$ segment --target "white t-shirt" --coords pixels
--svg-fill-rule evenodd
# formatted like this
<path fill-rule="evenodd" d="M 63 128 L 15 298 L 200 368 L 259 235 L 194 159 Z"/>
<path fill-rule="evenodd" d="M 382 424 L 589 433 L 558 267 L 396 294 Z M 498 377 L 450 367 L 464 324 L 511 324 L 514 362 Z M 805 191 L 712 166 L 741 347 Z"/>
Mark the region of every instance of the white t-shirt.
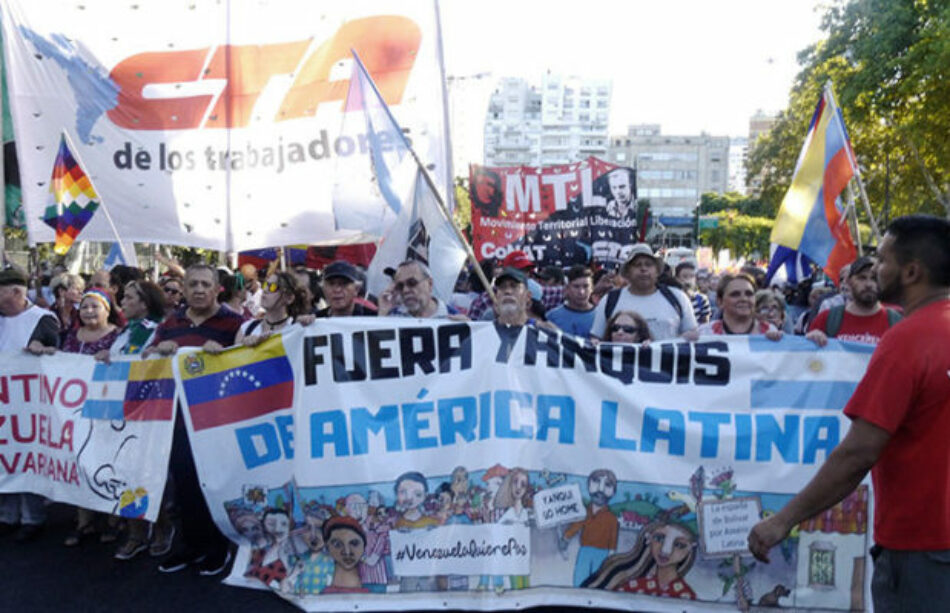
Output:
<path fill-rule="evenodd" d="M 624 310 L 634 311 L 646 319 L 654 340 L 662 340 L 678 337 L 683 333 L 696 328 L 697 324 L 690 300 L 680 289 L 668 288 L 680 303 L 683 316 L 679 316 L 673 306 L 659 290 L 647 296 L 634 295 L 627 289 L 623 289 L 612 313 Z M 594 320 L 591 330 L 592 335 L 603 338 L 607 319 L 605 311 L 609 295 L 605 295 L 600 301 L 595 309 Z"/>

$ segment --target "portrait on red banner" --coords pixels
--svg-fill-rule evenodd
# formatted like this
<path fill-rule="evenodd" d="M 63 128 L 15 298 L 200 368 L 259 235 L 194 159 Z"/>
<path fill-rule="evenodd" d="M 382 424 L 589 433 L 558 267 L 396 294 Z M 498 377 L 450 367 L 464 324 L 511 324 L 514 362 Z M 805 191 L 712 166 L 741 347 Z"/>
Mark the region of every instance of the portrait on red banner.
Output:
<path fill-rule="evenodd" d="M 478 259 L 501 258 L 516 249 L 525 250 L 539 266 L 563 266 L 594 263 L 610 268 L 618 266 L 624 259 L 626 249 L 636 241 L 637 220 L 636 177 L 634 170 L 591 157 L 578 163 L 540 168 L 532 167 L 486 167 L 473 165 L 470 170 L 470 190 L 474 249 Z"/>

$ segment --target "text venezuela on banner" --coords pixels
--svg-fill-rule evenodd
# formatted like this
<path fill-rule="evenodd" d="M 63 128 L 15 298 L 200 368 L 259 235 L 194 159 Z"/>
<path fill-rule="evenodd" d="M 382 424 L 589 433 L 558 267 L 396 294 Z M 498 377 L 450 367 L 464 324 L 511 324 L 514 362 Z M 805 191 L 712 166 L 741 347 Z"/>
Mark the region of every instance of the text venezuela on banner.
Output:
<path fill-rule="evenodd" d="M 0 353 L 0 492 L 32 492 L 57 501 L 123 517 L 156 520 L 162 502 L 172 438 L 175 396 L 170 360 L 116 359 L 108 365 L 94 361 L 92 356 L 62 353 L 38 357 L 21 353 Z"/>
<path fill-rule="evenodd" d="M 592 157 L 575 164 L 545 167 L 486 167 L 472 165 L 470 169 L 470 189 L 474 250 L 478 259 L 493 258 L 501 259 L 515 249 L 525 250 L 538 265 L 564 266 L 594 261 L 613 268 L 623 262 L 630 247 L 636 242 L 637 210 L 635 171 Z"/>
<path fill-rule="evenodd" d="M 380 198 L 373 183 L 366 134 L 341 134 L 343 110 L 355 50 L 441 189 L 450 174 L 445 147 L 444 104 L 436 17 L 433 2 L 392 3 L 379 1 L 332 3 L 301 0 L 169 4 L 163 0 L 140 0 L 134 3 L 64 3 L 53 0 L 1 0 L 3 41 L 27 226 L 32 240 L 49 241 L 54 234 L 41 220 L 49 189 L 49 178 L 61 130 L 67 130 L 123 240 L 167 243 L 236 251 L 279 245 L 357 240 L 360 232 L 335 230 L 333 204 L 335 180 L 345 184 L 347 197 L 357 201 Z M 83 233 L 84 240 L 116 240 L 106 218 L 95 216 Z"/>
<path fill-rule="evenodd" d="M 659 611 L 744 610 L 760 605 L 839 611 L 867 610 L 870 494 L 866 485 L 824 514 L 800 524 L 773 553 L 771 565 L 755 564 L 746 547 L 747 532 L 760 518 L 781 508 L 813 475 L 847 431 L 849 422 L 841 411 L 867 366 L 871 348 L 834 341 L 820 351 L 805 339 L 703 337 L 699 341 L 595 346 L 558 332 L 532 327 L 497 327 L 491 323 L 338 317 L 272 337 L 257 351 L 242 348 L 212 357 L 199 352 L 179 359 L 197 468 L 217 525 L 240 546 L 228 583 L 273 591 L 307 610 L 510 609 L 549 604 Z M 197 419 L 208 403 L 227 403 L 256 410 L 218 411 L 216 419 Z M 202 377 L 216 377 L 212 395 L 192 384 Z"/>

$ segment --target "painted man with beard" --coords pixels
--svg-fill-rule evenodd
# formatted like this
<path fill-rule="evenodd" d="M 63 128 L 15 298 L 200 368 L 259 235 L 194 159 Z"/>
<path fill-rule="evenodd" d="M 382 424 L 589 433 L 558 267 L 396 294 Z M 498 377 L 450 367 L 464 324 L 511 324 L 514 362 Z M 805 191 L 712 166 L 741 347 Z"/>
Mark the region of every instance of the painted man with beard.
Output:
<path fill-rule="evenodd" d="M 887 330 L 901 319 L 897 311 L 883 307 L 880 301 L 878 283 L 874 270 L 875 261 L 867 256 L 862 256 L 850 265 L 850 273 L 845 282 L 849 289 L 851 298 L 845 306 L 835 306 L 818 314 L 810 325 L 806 337 L 821 347 L 826 346 L 828 338 L 876 345 Z"/>
<path fill-rule="evenodd" d="M 906 317 L 877 344 L 865 374 L 843 411 L 853 421 L 847 434 L 805 488 L 783 508 L 755 526 L 748 536 L 749 549 L 758 559 L 768 563 L 770 549 L 788 536 L 792 527 L 834 505 L 851 493 L 871 470 L 875 498 L 872 558 L 875 562 L 871 588 L 875 611 L 919 611 L 931 609 L 933 603 L 950 601 L 950 457 L 946 438 L 950 428 L 950 307 L 950 220 L 924 215 L 912 215 L 893 220 L 880 244 L 876 269 L 882 300 L 902 305 Z"/>
<path fill-rule="evenodd" d="M 575 564 L 573 581 L 575 588 L 579 586 L 600 567 L 603 562 L 617 547 L 619 524 L 617 517 L 609 510 L 608 503 L 616 492 L 617 482 L 616 475 L 610 469 L 596 469 L 588 476 L 588 489 L 590 496 L 590 503 L 587 507 L 587 518 L 570 524 L 565 531 L 563 546 L 576 534 L 580 533 L 580 546 Z"/>

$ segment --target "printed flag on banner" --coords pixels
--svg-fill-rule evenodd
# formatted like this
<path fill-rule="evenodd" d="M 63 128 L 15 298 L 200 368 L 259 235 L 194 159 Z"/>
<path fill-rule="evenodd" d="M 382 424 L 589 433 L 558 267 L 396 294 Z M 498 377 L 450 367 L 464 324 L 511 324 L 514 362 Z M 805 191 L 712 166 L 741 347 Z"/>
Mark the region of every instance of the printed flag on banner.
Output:
<path fill-rule="evenodd" d="M 144 360 L 136 359 L 132 361 L 115 361 L 109 364 L 97 362 L 94 369 L 88 397 L 82 408 L 82 417 L 97 419 L 147 421 L 166 421 L 172 419 L 175 401 L 175 386 L 170 359 L 158 359 Z"/>
<path fill-rule="evenodd" d="M 82 168 L 69 146 L 64 132 L 61 136 L 59 148 L 54 164 L 49 188 L 50 196 L 49 203 L 42 218 L 45 223 L 56 231 L 54 253 L 61 255 L 67 253 L 78 235 L 88 223 L 100 204 L 99 197 L 92 184 L 91 180 Z"/>
<path fill-rule="evenodd" d="M 793 180 L 782 202 L 771 236 L 771 242 L 782 249 L 773 249 L 773 257 L 769 267 L 769 278 L 788 260 L 799 252 L 815 262 L 837 283 L 840 268 L 855 259 L 857 252 L 839 196 L 854 174 L 854 156 L 840 109 L 836 106 L 829 82 L 825 88 L 814 112 L 804 144 L 797 162 Z"/>
<path fill-rule="evenodd" d="M 199 431 L 257 417 L 292 406 L 294 389 L 292 367 L 286 355 L 280 336 L 274 336 L 254 348 L 242 347 L 233 349 L 215 356 L 201 352 L 178 357 L 182 383 L 194 430 Z"/>
<path fill-rule="evenodd" d="M 410 154 L 408 141 L 359 58 L 353 52 L 353 68 L 344 108 L 343 135 L 365 133 L 370 163 L 368 167 L 363 160 L 348 160 L 338 162 L 337 180 L 334 186 L 333 210 L 337 230 L 358 230 L 373 236 L 382 236 L 398 215 L 408 194 L 416 165 Z M 358 184 L 373 180 L 376 189 L 368 192 Z M 357 194 L 371 194 L 376 197 L 358 197 Z"/>

